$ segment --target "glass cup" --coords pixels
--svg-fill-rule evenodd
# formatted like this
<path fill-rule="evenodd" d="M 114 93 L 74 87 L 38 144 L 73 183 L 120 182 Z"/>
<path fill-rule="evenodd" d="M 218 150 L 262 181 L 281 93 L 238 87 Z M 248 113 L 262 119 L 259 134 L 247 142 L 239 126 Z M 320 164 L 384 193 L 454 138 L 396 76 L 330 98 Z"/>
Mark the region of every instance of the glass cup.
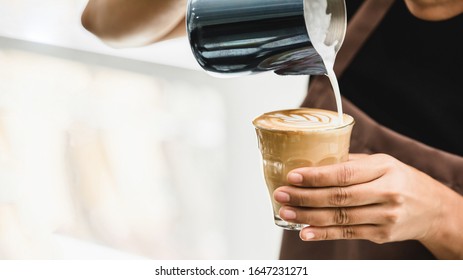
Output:
<path fill-rule="evenodd" d="M 342 123 L 339 119 L 337 112 L 319 109 L 301 108 L 297 109 L 270 112 L 260 116 L 253 121 L 258 139 L 258 143 L 262 156 L 265 181 L 272 201 L 274 219 L 275 225 L 291 230 L 299 230 L 309 225 L 292 223 L 282 220 L 279 215 L 280 205 L 273 198 L 273 193 L 278 187 L 288 185 L 287 178 L 287 173 L 296 168 L 328 165 L 342 162 L 348 159 L 351 132 L 355 121 L 351 116 L 344 114 Z"/>

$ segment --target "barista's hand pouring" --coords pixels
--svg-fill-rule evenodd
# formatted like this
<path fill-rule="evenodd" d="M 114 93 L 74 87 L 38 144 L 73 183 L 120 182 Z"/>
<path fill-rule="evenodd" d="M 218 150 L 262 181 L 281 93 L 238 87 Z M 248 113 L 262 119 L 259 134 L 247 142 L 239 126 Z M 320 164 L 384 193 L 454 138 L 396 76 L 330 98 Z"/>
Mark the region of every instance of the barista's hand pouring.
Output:
<path fill-rule="evenodd" d="M 344 239 L 365 239 L 378 243 L 382 243 L 407 240 L 418 240 L 439 258 L 463 258 L 463 240 L 460 233 L 463 228 L 463 216 L 454 213 L 463 213 L 463 197 L 427 175 L 387 155 L 378 154 L 370 156 L 362 155 L 351 155 L 348 162 L 321 167 L 312 167 L 295 169 L 288 174 L 288 182 L 293 186 L 282 186 L 274 192 L 274 199 L 283 205 L 279 214 L 284 220 L 311 225 L 300 232 L 301 239 L 306 241 Z"/>

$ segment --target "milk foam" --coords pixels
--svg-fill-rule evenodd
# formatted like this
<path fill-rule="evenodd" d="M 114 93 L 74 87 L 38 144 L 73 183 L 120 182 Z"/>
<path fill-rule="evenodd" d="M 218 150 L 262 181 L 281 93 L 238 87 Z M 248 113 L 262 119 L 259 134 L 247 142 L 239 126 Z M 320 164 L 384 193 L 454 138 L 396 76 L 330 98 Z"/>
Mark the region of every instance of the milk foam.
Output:
<path fill-rule="evenodd" d="M 313 46 L 323 60 L 326 70 L 334 92 L 338 114 L 338 122 L 343 123 L 343 112 L 340 91 L 338 82 L 334 70 L 333 71 L 336 55 L 336 45 L 340 42 L 335 41 L 330 44 L 325 43 L 331 20 L 331 14 L 326 13 L 328 4 L 328 0 L 304 0 L 304 14 L 307 30 L 311 39 Z"/>
<path fill-rule="evenodd" d="M 271 112 L 265 114 L 255 119 L 253 123 L 257 127 L 262 129 L 286 131 L 315 131 L 340 127 L 339 126 L 343 123 L 348 124 L 354 120 L 349 116 L 343 114 L 343 122 L 340 124 L 337 112 L 319 109 L 300 108 L 300 109 L 287 110 Z"/>

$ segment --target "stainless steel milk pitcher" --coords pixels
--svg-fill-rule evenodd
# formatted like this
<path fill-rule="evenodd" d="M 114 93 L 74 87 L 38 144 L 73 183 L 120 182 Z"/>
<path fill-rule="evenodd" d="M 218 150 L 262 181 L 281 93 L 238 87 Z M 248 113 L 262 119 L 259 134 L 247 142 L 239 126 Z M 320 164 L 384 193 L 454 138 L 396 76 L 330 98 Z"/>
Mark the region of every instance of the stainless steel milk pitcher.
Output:
<path fill-rule="evenodd" d="M 193 53 L 201 67 L 212 74 L 241 75 L 270 71 L 283 75 L 317 75 L 326 74 L 326 68 L 320 56 L 315 49 L 306 27 L 306 20 L 304 16 L 304 8 L 307 8 L 307 2 L 312 0 L 189 0 L 187 11 L 187 32 Z M 327 1 L 327 13 L 332 15 L 327 37 L 334 37 L 339 40 L 339 48 L 344 36 L 346 28 L 346 9 L 344 0 L 317 0 L 321 1 Z"/>

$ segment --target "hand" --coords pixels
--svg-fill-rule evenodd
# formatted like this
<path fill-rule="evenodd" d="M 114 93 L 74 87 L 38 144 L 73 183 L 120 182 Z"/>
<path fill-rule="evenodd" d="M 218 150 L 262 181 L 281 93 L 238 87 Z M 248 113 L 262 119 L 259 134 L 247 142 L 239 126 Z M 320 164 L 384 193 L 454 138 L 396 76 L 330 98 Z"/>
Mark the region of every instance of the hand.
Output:
<path fill-rule="evenodd" d="M 284 186 L 277 189 L 274 193 L 275 200 L 283 205 L 279 213 L 282 218 L 287 221 L 311 225 L 299 232 L 302 240 L 365 239 L 378 243 L 408 240 L 413 239 L 423 241 L 432 238 L 436 230 L 440 228 L 442 217 L 443 202 L 439 193 L 447 188 L 427 175 L 387 155 L 379 154 L 370 156 L 362 155 L 351 156 L 350 161 L 334 165 L 319 167 L 302 168 L 294 170 L 288 174 L 288 182 L 295 186 Z"/>

